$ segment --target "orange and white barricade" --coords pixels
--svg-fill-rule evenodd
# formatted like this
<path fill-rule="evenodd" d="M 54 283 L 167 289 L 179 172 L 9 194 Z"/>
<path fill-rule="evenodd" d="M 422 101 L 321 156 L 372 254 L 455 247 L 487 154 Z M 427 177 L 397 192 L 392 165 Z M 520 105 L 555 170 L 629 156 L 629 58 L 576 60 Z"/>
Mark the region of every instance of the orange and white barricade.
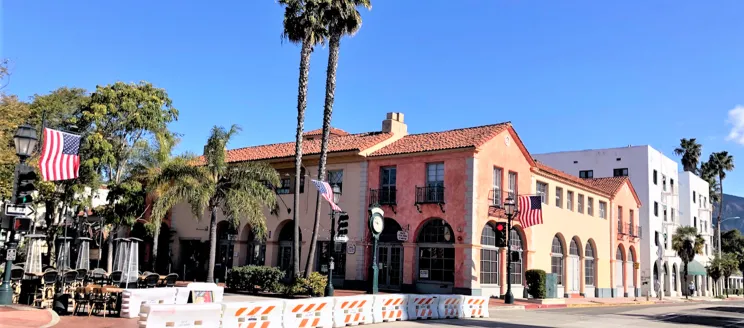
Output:
<path fill-rule="evenodd" d="M 373 312 L 373 317 L 374 323 L 378 323 L 396 321 L 404 321 L 408 320 L 408 312 L 407 308 L 408 304 L 408 296 L 403 294 L 388 294 L 384 295 L 374 295 Z"/>
<path fill-rule="evenodd" d="M 290 300 L 284 301 L 285 305 L 283 316 L 283 328 L 317 328 L 315 327 L 329 328 L 333 326 L 333 308 L 335 299 L 332 297 L 324 297 L 322 298 L 315 298 L 296 300 Z"/>
<path fill-rule="evenodd" d="M 374 297 L 365 295 L 363 296 L 335 297 L 335 303 L 333 309 L 333 327 L 339 327 L 354 326 L 362 324 L 369 324 L 373 323 L 373 307 Z"/>
<path fill-rule="evenodd" d="M 430 319 L 439 319 L 438 306 L 439 302 L 438 299 L 438 295 L 408 295 L 408 314 L 409 320 Z"/>
<path fill-rule="evenodd" d="M 176 288 L 151 288 L 149 289 L 125 289 L 122 295 L 121 312 L 120 317 L 135 318 L 141 311 L 141 304 L 175 304 Z"/>
<path fill-rule="evenodd" d="M 461 315 L 463 296 L 461 295 L 438 295 L 438 310 L 440 319 L 455 318 L 461 317 Z"/>
<path fill-rule="evenodd" d="M 262 301 L 258 302 L 236 302 L 222 303 L 222 328 L 282 328 L 282 324 L 284 307 L 284 301 Z"/>
<path fill-rule="evenodd" d="M 183 305 L 169 304 L 146 304 L 142 306 L 143 310 L 140 314 L 138 323 L 140 328 L 159 328 L 182 327 L 193 327 L 197 328 L 220 327 L 221 312 L 222 308 L 220 304 L 210 303 L 202 304 L 187 304 Z"/>
<path fill-rule="evenodd" d="M 488 318 L 489 314 L 488 310 L 490 298 L 487 296 L 463 296 L 463 298 L 460 318 Z"/>

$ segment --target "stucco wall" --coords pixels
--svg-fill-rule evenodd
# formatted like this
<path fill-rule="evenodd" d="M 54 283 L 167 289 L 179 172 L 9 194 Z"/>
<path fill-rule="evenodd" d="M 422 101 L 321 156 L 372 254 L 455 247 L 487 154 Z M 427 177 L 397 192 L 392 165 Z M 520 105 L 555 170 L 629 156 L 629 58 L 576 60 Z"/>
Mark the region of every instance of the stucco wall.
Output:
<path fill-rule="evenodd" d="M 633 213 L 633 226 L 636 227 L 640 225 L 640 212 L 641 206 L 639 206 L 628 184 L 624 184 L 611 201 L 612 211 L 612 220 L 610 225 L 611 231 L 611 250 L 610 257 L 611 287 L 623 286 L 621 295 L 616 295 L 616 297 L 625 296 L 633 297 L 636 289 L 641 287 L 640 269 L 634 269 L 634 263 L 640 263 L 640 256 L 639 252 L 641 238 L 633 237 L 628 234 L 628 226 L 631 221 L 631 209 Z M 623 234 L 618 233 L 618 218 L 617 218 L 619 207 L 622 207 L 622 214 Z M 614 269 L 617 262 L 621 262 L 623 269 L 623 275 L 618 275 Z M 617 259 L 617 250 L 619 246 L 623 255 L 622 261 Z M 643 238 L 649 238 L 645 235 L 642 235 Z M 643 230 L 640 234 L 646 234 Z"/>

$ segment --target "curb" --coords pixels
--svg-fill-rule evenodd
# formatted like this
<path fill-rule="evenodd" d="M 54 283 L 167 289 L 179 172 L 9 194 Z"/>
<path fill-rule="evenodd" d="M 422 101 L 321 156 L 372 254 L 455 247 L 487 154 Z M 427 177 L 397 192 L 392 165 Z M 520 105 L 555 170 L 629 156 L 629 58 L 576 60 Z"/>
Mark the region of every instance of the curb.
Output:
<path fill-rule="evenodd" d="M 46 309 L 50 314 L 51 315 L 51 319 L 50 322 L 42 326 L 39 327 L 41 328 L 46 328 L 55 326 L 60 320 L 60 318 L 56 312 L 50 309 Z"/>
<path fill-rule="evenodd" d="M 501 306 L 489 307 L 488 310 L 491 311 L 523 311 L 525 310 L 525 306 L 521 305 L 510 305 L 508 306 Z"/>
<path fill-rule="evenodd" d="M 603 307 L 618 307 L 629 306 L 648 305 L 652 305 L 657 303 L 653 301 L 640 301 L 642 302 L 624 303 L 600 303 L 578 304 L 567 304 L 566 307 L 569 308 L 582 308 Z"/>

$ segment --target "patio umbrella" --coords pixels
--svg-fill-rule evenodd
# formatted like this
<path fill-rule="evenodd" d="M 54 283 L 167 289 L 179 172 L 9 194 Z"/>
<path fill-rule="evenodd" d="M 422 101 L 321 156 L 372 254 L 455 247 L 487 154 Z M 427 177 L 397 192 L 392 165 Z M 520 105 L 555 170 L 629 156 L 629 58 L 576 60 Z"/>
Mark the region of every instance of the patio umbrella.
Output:
<path fill-rule="evenodd" d="M 41 234 L 34 234 L 26 236 L 28 243 L 26 250 L 27 251 L 25 264 L 24 269 L 26 272 L 33 273 L 38 273 L 42 272 L 42 247 L 44 243 L 46 236 Z"/>
<path fill-rule="evenodd" d="M 57 267 L 58 271 L 65 271 L 70 269 L 70 243 L 73 238 L 67 237 L 58 237 L 57 239 L 59 242 L 59 246 L 57 258 Z"/>
<path fill-rule="evenodd" d="M 129 250 L 127 256 L 126 262 L 124 266 L 126 268 L 123 272 L 122 278 L 125 282 L 125 288 L 128 288 L 128 283 L 136 283 L 139 277 L 138 267 L 139 254 L 138 249 L 139 243 L 143 240 L 136 238 L 129 238 Z"/>
<path fill-rule="evenodd" d="M 91 238 L 84 237 L 79 238 L 80 242 L 78 249 L 77 259 L 76 266 L 77 269 L 82 269 L 89 270 L 90 266 L 90 258 L 89 260 L 90 254 L 89 249 Z"/>
<path fill-rule="evenodd" d="M 130 242 L 128 238 L 115 238 L 116 246 L 116 251 L 114 260 L 113 265 L 113 271 L 124 271 L 124 266 L 126 258 L 127 260 L 127 255 L 129 251 L 129 242 Z"/>

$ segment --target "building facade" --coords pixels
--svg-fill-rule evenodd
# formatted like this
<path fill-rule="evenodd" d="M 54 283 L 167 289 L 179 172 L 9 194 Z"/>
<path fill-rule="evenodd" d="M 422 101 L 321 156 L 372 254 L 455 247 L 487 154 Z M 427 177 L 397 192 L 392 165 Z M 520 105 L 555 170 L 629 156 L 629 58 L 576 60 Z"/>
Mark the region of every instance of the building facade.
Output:
<path fill-rule="evenodd" d="M 680 273 L 682 262 L 671 248 L 671 242 L 674 233 L 681 223 L 680 213 L 681 209 L 680 197 L 688 197 L 679 193 L 680 183 L 677 163 L 659 151 L 649 146 L 628 146 L 628 147 L 593 150 L 569 151 L 533 155 L 537 159 L 557 168 L 581 177 L 607 177 L 628 176 L 632 183 L 641 201 L 646 205 L 640 211 L 639 217 L 643 234 L 641 242 L 641 272 L 642 282 L 648 282 L 646 292 L 655 297 L 658 291 L 667 296 L 679 296 L 683 290 L 680 284 L 682 279 Z M 704 284 L 697 286 L 705 288 Z"/>
<path fill-rule="evenodd" d="M 709 198 L 709 183 L 691 172 L 684 171 L 679 173 L 680 179 L 679 193 L 680 205 L 680 222 L 682 225 L 695 227 L 705 240 L 705 244 L 703 250 L 703 254 L 696 254 L 694 261 L 698 263 L 690 264 L 698 270 L 707 266 L 714 255 L 715 250 L 712 244 L 714 230 L 712 226 L 712 205 Z M 712 279 L 706 276 L 696 275 L 690 275 L 688 279 L 693 279 L 696 286 L 695 295 L 712 296 L 713 284 Z M 671 286 L 672 291 L 682 290 L 681 282 L 674 281 L 675 285 Z M 678 272 L 673 272 L 678 276 L 682 275 Z M 681 268 L 673 268 L 677 270 L 681 270 Z"/>

